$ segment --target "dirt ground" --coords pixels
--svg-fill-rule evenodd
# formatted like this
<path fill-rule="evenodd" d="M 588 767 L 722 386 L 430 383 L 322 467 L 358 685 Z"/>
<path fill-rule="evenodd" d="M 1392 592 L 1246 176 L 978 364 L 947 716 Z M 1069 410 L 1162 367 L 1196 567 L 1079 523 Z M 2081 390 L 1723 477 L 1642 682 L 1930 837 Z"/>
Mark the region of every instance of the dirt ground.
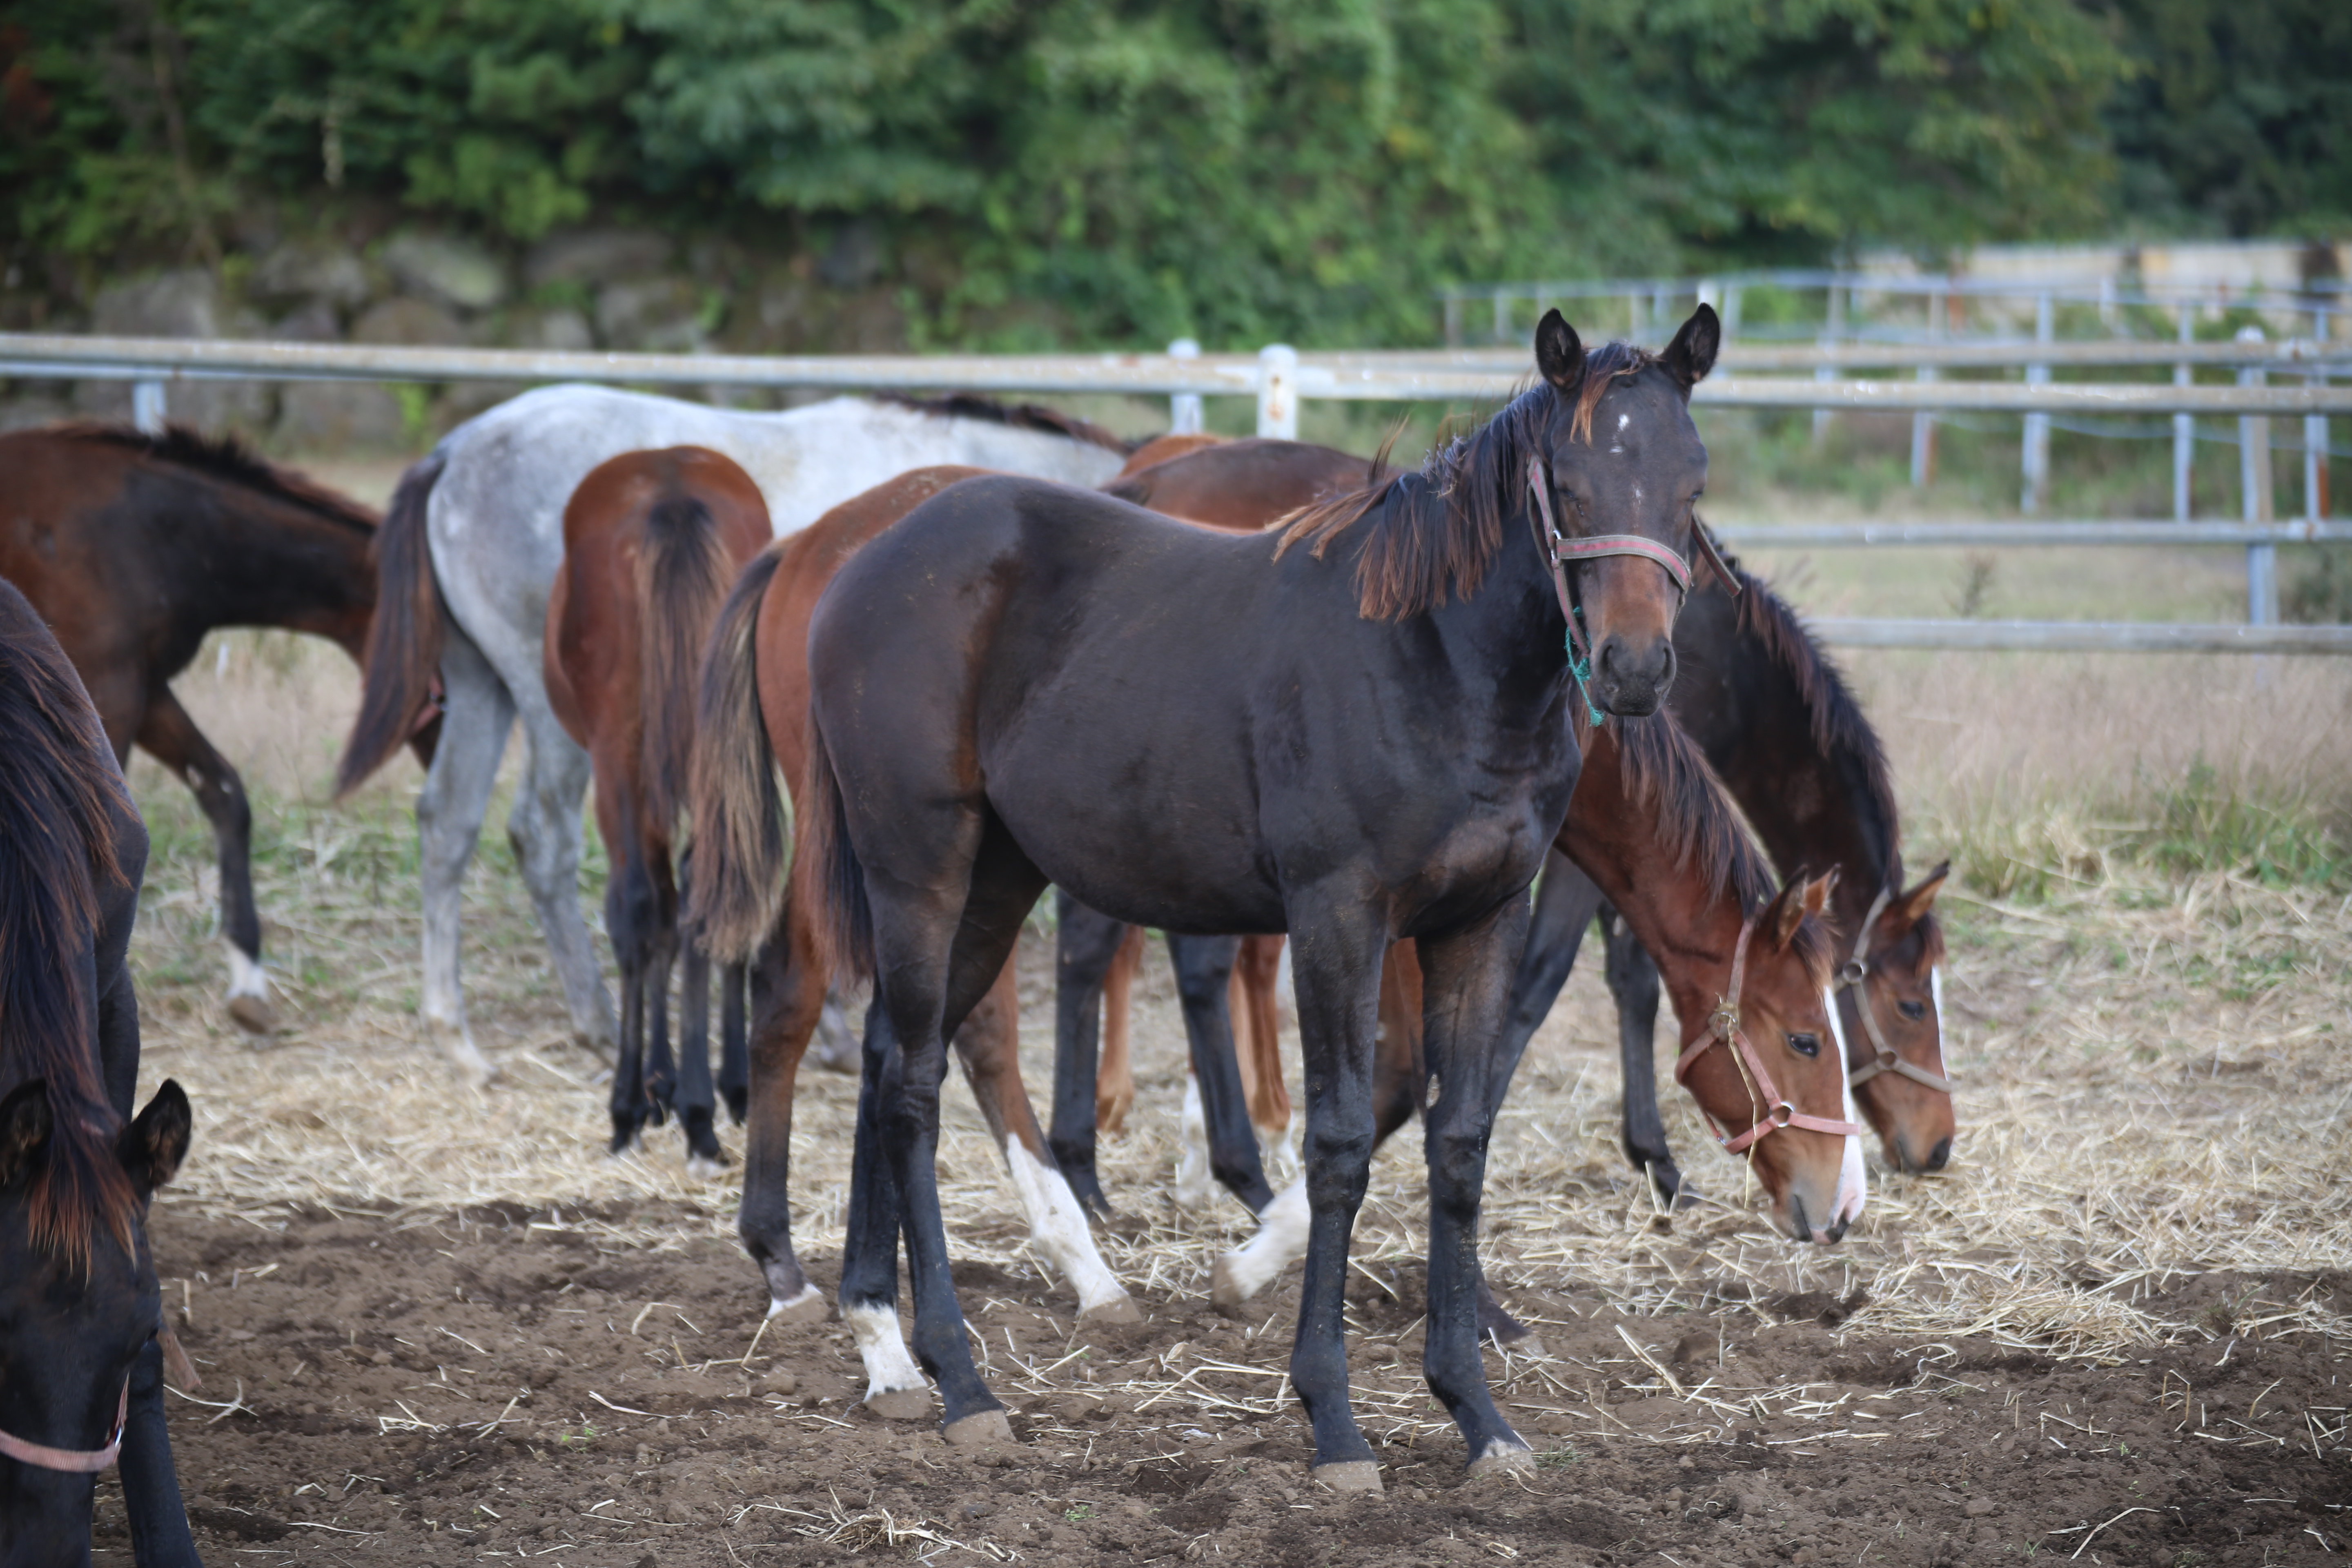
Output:
<path fill-rule="evenodd" d="M 1953 1170 L 1932 1179 L 1873 1174 L 1869 1213 L 1840 1247 L 1799 1249 L 1776 1239 L 1682 1102 L 1668 1125 L 1705 1203 L 1659 1216 L 1616 1153 L 1614 1027 L 1597 979 L 1581 972 L 1530 1051 L 1496 1137 L 1484 1243 L 1491 1278 L 1541 1335 L 1540 1353 L 1487 1356 L 1501 1400 L 1541 1458 L 1528 1478 L 1465 1483 L 1459 1441 L 1420 1383 L 1419 1161 L 1408 1137 L 1379 1156 L 1349 1280 L 1357 1409 L 1385 1465 L 1384 1496 L 1336 1498 L 1309 1483 L 1306 1426 L 1284 1383 L 1296 1269 L 1242 1322 L 1208 1309 L 1208 1261 L 1248 1233 L 1237 1204 L 1189 1213 L 1168 1197 L 1182 1065 L 1172 984 L 1156 946 L 1140 989 L 1133 1131 L 1104 1150 L 1104 1180 L 1122 1211 L 1102 1247 L 1149 1316 L 1130 1329 L 1074 1325 L 1072 1297 L 1028 1253 L 1015 1200 L 968 1095 L 952 1087 L 941 1169 L 965 1310 L 1018 1441 L 975 1454 L 864 1411 L 856 1349 L 841 1324 L 761 1327 L 766 1295 L 732 1240 L 734 1183 L 690 1179 L 672 1129 L 619 1161 L 604 1156 L 597 1065 L 572 1047 L 511 860 L 493 830 L 468 885 L 467 971 L 477 1033 L 507 1080 L 487 1095 L 459 1089 L 415 1029 L 416 915 L 409 763 L 345 809 L 320 804 L 350 679 L 343 665 L 253 639 L 200 658 L 181 692 L 256 781 L 258 886 L 286 1027 L 257 1050 L 226 1024 L 209 838 L 179 785 L 142 762 L 133 777 L 157 840 L 137 943 L 150 1086 L 173 1075 L 194 1099 L 196 1143 L 152 1224 L 168 1303 L 204 1382 L 170 1398 L 184 1484 L 207 1562 L 399 1563 L 530 1556 L 620 1568 L 877 1561 L 1330 1563 L 1965 1563 L 2035 1557 L 2180 1566 L 2332 1561 L 2351 1549 L 2352 1184 L 2347 1184 L 2352 902 L 2338 892 L 2069 859 L 2030 905 L 1954 887 L 1945 1014 L 1963 1129 Z M 852 1084 L 805 1076 L 793 1148 L 796 1238 L 821 1287 L 838 1267 Z M 1041 1093 L 1050 1061 L 1049 944 L 1024 951 L 1024 1067 Z M 111 1480 L 100 1506 L 100 1560 L 129 1561 Z"/>

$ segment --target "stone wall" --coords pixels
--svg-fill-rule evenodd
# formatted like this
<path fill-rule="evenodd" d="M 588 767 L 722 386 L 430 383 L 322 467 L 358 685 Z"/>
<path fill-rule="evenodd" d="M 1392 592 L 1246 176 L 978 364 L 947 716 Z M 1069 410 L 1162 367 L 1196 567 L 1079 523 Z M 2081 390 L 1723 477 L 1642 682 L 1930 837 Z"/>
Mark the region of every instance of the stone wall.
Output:
<path fill-rule="evenodd" d="M 35 290 L 13 274 L 0 321 L 6 328 L 124 335 L 688 353 L 894 352 L 907 345 L 907 325 L 879 245 L 857 242 L 856 226 L 824 253 L 769 259 L 738 241 L 680 241 L 647 228 L 593 227 L 558 232 L 532 246 L 504 250 L 451 234 L 401 227 L 366 238 L 320 232 L 263 239 L 227 254 L 217 268 L 186 266 L 109 274 Z M 506 384 L 387 387 L 365 383 L 176 383 L 170 391 L 171 416 L 211 429 L 236 429 L 280 454 L 417 451 L 447 428 L 520 390 Z M 126 382 L 0 381 L 0 429 L 68 417 L 129 418 L 131 393 Z"/>

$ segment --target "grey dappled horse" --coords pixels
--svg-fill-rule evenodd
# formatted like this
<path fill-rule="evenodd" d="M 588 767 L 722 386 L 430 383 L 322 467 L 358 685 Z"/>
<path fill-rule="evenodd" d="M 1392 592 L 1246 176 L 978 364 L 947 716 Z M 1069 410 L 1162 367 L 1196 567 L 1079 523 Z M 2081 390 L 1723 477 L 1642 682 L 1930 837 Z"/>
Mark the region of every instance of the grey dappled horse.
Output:
<path fill-rule="evenodd" d="M 609 1055 L 615 1024 L 579 904 L 577 879 L 589 760 L 551 713 L 543 681 L 543 637 L 549 591 L 563 555 L 562 510 L 579 482 L 601 462 L 635 449 L 699 445 L 733 458 L 758 483 L 779 536 L 796 531 L 830 508 L 912 467 L 956 462 L 1095 487 L 1119 470 L 1125 447 L 1104 431 L 1053 412 L 960 397 L 930 402 L 844 397 L 781 413 L 739 412 L 596 386 L 562 385 L 529 392 L 457 427 L 403 479 L 379 539 L 380 589 L 362 708 L 338 775 L 342 791 L 354 787 L 440 711 L 433 758 L 418 804 L 424 916 L 423 1016 L 429 1035 L 478 1083 L 496 1076 L 469 1033 L 459 979 L 460 883 L 484 821 L 508 734 L 519 718 L 525 736 L 525 770 L 508 828 L 555 963 L 578 1040 Z"/>

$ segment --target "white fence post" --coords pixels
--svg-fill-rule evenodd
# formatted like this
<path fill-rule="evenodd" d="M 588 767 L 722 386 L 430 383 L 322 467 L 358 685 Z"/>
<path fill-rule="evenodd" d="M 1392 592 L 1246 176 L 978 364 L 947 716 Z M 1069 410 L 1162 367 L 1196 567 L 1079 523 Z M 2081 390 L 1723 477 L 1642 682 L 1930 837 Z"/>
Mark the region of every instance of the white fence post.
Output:
<path fill-rule="evenodd" d="M 1492 333 L 1494 343 L 1502 344 L 1511 341 L 1511 295 L 1499 285 L 1495 290 L 1492 300 Z"/>
<path fill-rule="evenodd" d="M 1203 402 L 1200 394 L 1178 393 L 1171 395 L 1171 435 L 1198 434 L 1204 429 Z M 1202 352 L 1197 340 L 1182 338 L 1171 342 L 1168 351 L 1171 357 L 1181 360 L 1197 359 Z"/>
<path fill-rule="evenodd" d="M 1260 349 L 1256 428 L 1258 437 L 1294 440 L 1297 438 L 1297 352 L 1288 345 L 1274 344 Z"/>
<path fill-rule="evenodd" d="M 2268 522 L 2274 518 L 2268 416 L 2241 416 L 2240 426 L 2242 518 L 2247 522 Z M 2272 626 L 2279 621 L 2275 545 L 2267 543 L 2249 545 L 2247 573 L 2250 625 Z M 2239 372 L 2239 384 L 2248 388 L 2266 385 L 2266 373 L 2262 366 L 2246 366 Z M 2240 342 L 2257 342 L 2265 340 L 2262 328 L 2249 325 L 2237 334 Z"/>
<path fill-rule="evenodd" d="M 1834 282 L 1828 287 L 1826 301 L 1826 325 L 1819 342 L 1824 347 L 1834 348 L 1842 338 L 1845 310 L 1845 294 Z M 1833 412 L 1826 407 L 1814 410 L 1812 424 L 1812 437 L 1816 444 L 1825 439 L 1831 426 Z M 1827 382 L 1837 378 L 1832 366 L 1823 364 L 1815 370 L 1815 381 Z"/>
<path fill-rule="evenodd" d="M 1462 346 L 1463 338 L 1462 313 L 1462 296 L 1457 292 L 1450 291 L 1444 296 L 1443 311 L 1444 342 L 1449 349 Z"/>
<path fill-rule="evenodd" d="M 166 383 L 156 380 L 139 380 L 132 384 L 132 424 L 141 433 L 159 437 L 164 432 L 167 420 L 167 404 Z"/>
<path fill-rule="evenodd" d="M 2315 521 L 2324 518 L 2328 509 L 2328 470 L 2329 419 L 2324 415 L 2305 415 L 2304 435 L 2304 493 L 2305 520 Z M 2313 310 L 2313 336 L 2315 343 L 2325 345 L 2330 331 L 2329 312 L 2323 308 Z M 2307 380 L 2312 386 L 2326 386 L 2328 378 L 2324 371 L 2315 371 Z"/>
<path fill-rule="evenodd" d="M 2192 514 L 2192 487 L 2196 418 L 2192 414 L 2173 415 L 2174 445 L 2173 464 L 2174 515 L 2177 521 L 2188 521 Z M 2183 344 L 2193 342 L 2194 302 L 2185 301 L 2179 308 L 2178 337 Z M 2173 381 L 2176 386 L 2193 385 L 2193 373 L 2190 364 L 2180 363 L 2174 365 Z"/>
<path fill-rule="evenodd" d="M 1932 480 L 1935 462 L 1935 424 L 1933 412 L 1923 410 L 1914 415 L 1912 437 L 1910 482 L 1915 489 L 1924 487 Z M 1946 290 L 1934 286 L 1927 294 L 1927 341 L 1931 344 L 1943 341 Z M 1933 382 L 1940 377 L 1936 366 L 1921 365 L 1915 374 L 1921 382 Z"/>
<path fill-rule="evenodd" d="M 2021 510 L 2029 514 L 2041 512 L 2048 499 L 2050 416 L 2042 412 L 2025 416 L 2021 452 L 2022 481 Z M 2053 306 L 2052 297 L 2046 292 L 2036 297 L 2036 342 L 2046 343 L 2053 340 Z M 2048 364 L 2029 364 L 2024 371 L 2027 384 L 2047 384 L 2052 378 Z"/>

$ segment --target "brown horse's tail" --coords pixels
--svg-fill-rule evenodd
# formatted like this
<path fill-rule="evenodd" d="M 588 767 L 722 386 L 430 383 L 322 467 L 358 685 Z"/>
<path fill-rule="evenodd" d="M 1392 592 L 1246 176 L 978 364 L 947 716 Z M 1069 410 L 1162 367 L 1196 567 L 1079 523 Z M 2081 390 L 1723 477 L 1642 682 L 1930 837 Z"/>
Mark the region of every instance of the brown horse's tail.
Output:
<path fill-rule="evenodd" d="M 641 784 L 651 819 L 674 830 L 686 804 L 693 741 L 697 676 L 705 643 L 733 575 L 733 563 L 706 502 L 692 494 L 671 494 L 657 500 L 644 515 L 636 560 L 636 591 L 641 617 L 640 669 Z"/>
<path fill-rule="evenodd" d="M 746 963 L 772 930 L 782 898 L 787 805 L 778 785 L 775 762 L 760 698 L 755 633 L 764 596 L 778 570 L 782 547 L 770 547 L 744 568 L 718 615 L 703 656 L 693 743 L 691 810 L 695 826 L 694 868 L 688 921 L 703 948 L 721 963 Z"/>
<path fill-rule="evenodd" d="M 415 734 L 432 698 L 446 631 L 446 614 L 432 567 L 426 528 L 427 502 L 446 461 L 445 450 L 437 449 L 409 468 L 401 480 L 372 547 L 378 576 L 377 598 L 367 640 L 361 707 L 337 772 L 337 798 L 341 798 L 361 784 Z"/>
<path fill-rule="evenodd" d="M 847 835 L 845 801 L 821 728 L 813 711 L 809 718 L 806 773 L 798 795 L 801 809 L 800 838 L 795 852 L 791 896 L 796 909 L 807 911 L 823 970 L 839 980 L 869 978 L 874 969 L 873 920 L 861 866 Z"/>

